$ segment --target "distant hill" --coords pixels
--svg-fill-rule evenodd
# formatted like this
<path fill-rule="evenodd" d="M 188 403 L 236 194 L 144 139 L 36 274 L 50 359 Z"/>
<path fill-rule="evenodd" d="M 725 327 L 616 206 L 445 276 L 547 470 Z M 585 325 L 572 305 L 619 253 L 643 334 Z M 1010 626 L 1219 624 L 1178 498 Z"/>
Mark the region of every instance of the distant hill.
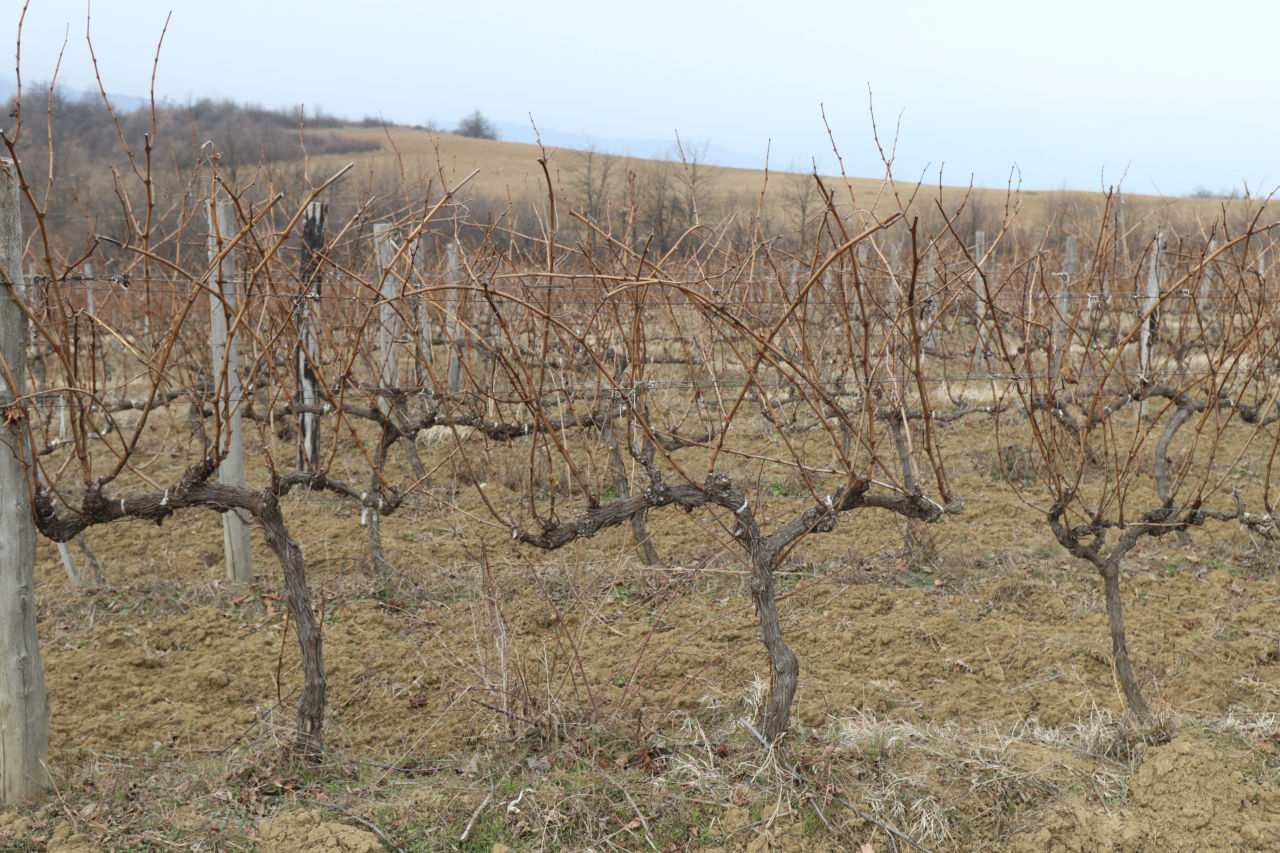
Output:
<path fill-rule="evenodd" d="M 259 192 L 281 190 L 290 198 L 305 193 L 304 186 L 353 164 L 357 168 L 325 193 L 338 216 L 360 209 L 377 217 L 420 205 L 423 197 L 435 200 L 475 172 L 457 198 L 461 216 L 474 223 L 495 222 L 511 213 L 536 230 L 549 202 L 545 174 L 549 174 L 562 229 L 582 218 L 641 242 L 653 235 L 653 250 L 667 252 L 693 227 L 712 227 L 740 237 L 755 235 L 794 249 L 813 244 L 826 211 L 825 190 L 842 222 L 867 209 L 889 216 L 910 198 L 926 232 L 938 233 L 943 209 L 965 241 L 978 231 L 994 236 L 1008 212 L 1018 209 L 1017 228 L 1028 240 L 1041 240 L 1046 228 L 1058 233 L 1094 219 L 1106 202 L 1100 193 L 1058 191 L 1024 192 L 913 185 L 909 180 L 888 188 L 880 178 L 822 176 L 822 189 L 812 175 L 762 170 L 763 162 L 739 152 L 685 140 L 686 163 L 681 163 L 674 139 L 612 139 L 542 127 L 542 141 L 549 154 L 545 173 L 530 125 L 498 123 L 499 140 L 474 139 L 427 129 L 309 115 L 302 127 L 296 112 L 240 105 L 226 100 L 200 99 L 187 104 L 160 104 L 154 125 L 157 198 L 171 205 L 187 197 L 191 172 L 216 161 L 221 176 L 235 187 L 251 181 Z M 120 135 L 137 151 L 154 127 L 146 98 L 113 95 L 120 132 L 96 93 L 58 89 L 53 124 L 55 173 L 49 213 L 79 224 L 96 215 L 103 223 L 121 222 L 113 169 L 129 176 Z M 1125 194 L 1125 213 L 1139 243 L 1175 219 L 1192 228 L 1219 215 L 1221 202 L 1214 199 L 1170 199 Z M 21 136 L 19 158 L 33 170 L 43 170 L 48 160 L 47 134 L 29 131 Z M 37 121 L 28 109 L 27 122 L 44 124 L 43 92 L 24 86 L 24 96 L 41 100 Z M 12 97 L 16 87 L 11 79 L 0 78 L 0 96 Z M 377 210 L 365 207 L 371 198 L 379 202 Z"/>
<path fill-rule="evenodd" d="M 107 93 L 115 110 L 123 112 L 131 112 L 150 105 L 149 98 L 116 93 Z M 68 100 L 75 100 L 101 102 L 101 93 L 97 90 L 86 90 L 74 89 L 59 85 L 57 89 L 60 96 Z M 14 79 L 0 76 L 0 98 L 7 100 L 17 94 L 17 85 Z M 47 83 L 43 81 L 35 82 L 27 80 L 24 84 L 24 91 L 29 98 L 36 93 L 35 87 L 39 87 L 41 95 Z"/>
<path fill-rule="evenodd" d="M 657 160 L 679 160 L 680 156 L 675 135 L 665 140 L 654 138 L 620 139 L 539 127 L 542 143 L 549 147 L 556 147 Z M 709 143 L 691 139 L 680 139 L 686 157 L 706 164 L 735 168 L 758 169 L 763 166 L 764 154 L 749 155 Z M 535 144 L 537 139 L 530 123 L 495 122 L 502 140 Z"/>

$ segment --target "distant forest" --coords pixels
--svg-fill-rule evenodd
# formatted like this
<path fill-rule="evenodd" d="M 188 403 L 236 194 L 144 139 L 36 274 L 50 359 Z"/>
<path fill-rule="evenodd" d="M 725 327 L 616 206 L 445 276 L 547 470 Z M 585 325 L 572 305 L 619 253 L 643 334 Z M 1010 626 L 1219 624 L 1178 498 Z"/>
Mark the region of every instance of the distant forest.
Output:
<path fill-rule="evenodd" d="M 30 193 L 42 209 L 55 243 L 53 252 L 71 257 L 88 250 L 94 234 L 103 234 L 125 243 L 143 215 L 148 190 L 155 200 L 153 223 L 189 219 L 198 199 L 209 197 L 212 164 L 231 187 L 258 186 L 249 196 L 261 197 L 287 186 L 299 188 L 305 152 L 309 156 L 378 151 L 381 143 L 336 132 L 341 127 L 381 125 L 373 118 L 358 123 L 292 110 L 275 110 L 206 98 L 182 105 L 159 103 L 153 113 L 150 107 L 112 110 L 101 97 L 67 93 L 38 84 L 24 87 L 20 103 L 11 97 L 4 132 L 20 162 Z M 34 231 L 33 213 L 27 210 L 27 233 Z"/>
<path fill-rule="evenodd" d="M 164 162 L 199 160 L 204 140 L 216 140 L 220 155 L 235 166 L 297 159 L 302 154 L 301 131 L 352 126 L 381 126 L 381 120 L 369 119 L 355 123 L 322 114 L 303 114 L 297 109 L 273 110 L 223 99 L 204 98 L 185 105 L 158 103 L 154 115 L 146 108 L 112 111 L 101 98 L 87 94 L 72 96 L 39 84 L 25 89 L 22 100 L 23 136 L 19 150 L 24 154 L 38 148 L 43 155 L 52 136 L 55 160 L 65 166 L 108 167 L 124 157 L 122 141 L 141 155 L 148 135 L 153 133 Z M 307 141 L 308 154 L 344 153 L 376 150 L 381 146 L 376 142 L 327 134 Z M 17 118 L 16 97 L 9 104 L 10 118 Z"/>
<path fill-rule="evenodd" d="M 67 94 L 38 83 L 23 89 L 21 103 L 11 99 L 6 137 L 12 140 L 30 190 L 54 238 L 53 253 L 70 261 L 106 249 L 97 234 L 126 245 L 148 228 L 155 234 L 174 232 L 165 226 L 183 222 L 184 239 L 198 239 L 190 224 L 203 221 L 202 200 L 210 198 L 214 171 L 249 204 L 283 191 L 290 204 L 306 196 L 309 182 L 324 178 L 306 174 L 306 156 L 372 153 L 383 148 L 379 139 L 344 133 L 343 129 L 382 126 L 380 119 L 348 120 L 206 98 L 183 105 L 162 102 L 154 108 L 110 109 L 100 96 Z M 731 218 L 731 210 L 753 210 L 759 198 L 723 198 L 709 183 L 707 170 L 694 156 L 688 164 L 635 160 L 588 153 L 581 171 L 567 176 L 564 204 L 639 247 L 666 253 L 700 220 L 713 223 Z M 415 207 L 439 188 L 403 187 L 401 175 L 388 172 L 358 187 L 349 182 L 326 192 L 335 223 L 362 208 L 366 214 L 385 215 Z M 480 240 L 496 225 L 508 230 L 507 239 L 521 239 L 522 228 L 540 229 L 539 210 L 545 198 L 491 198 L 478 191 L 466 196 L 465 220 L 471 239 Z M 817 213 L 811 181 L 803 179 L 802 221 Z M 478 111 L 460 124 L 455 134 L 492 138 L 492 132 L 468 132 L 468 122 L 488 122 Z M 446 213 L 430 230 L 454 231 L 462 221 Z M 567 216 L 561 236 L 590 231 Z M 749 215 L 733 223 L 742 233 L 755 227 Z M 143 208 L 149 195 L 155 201 L 148 226 Z"/>

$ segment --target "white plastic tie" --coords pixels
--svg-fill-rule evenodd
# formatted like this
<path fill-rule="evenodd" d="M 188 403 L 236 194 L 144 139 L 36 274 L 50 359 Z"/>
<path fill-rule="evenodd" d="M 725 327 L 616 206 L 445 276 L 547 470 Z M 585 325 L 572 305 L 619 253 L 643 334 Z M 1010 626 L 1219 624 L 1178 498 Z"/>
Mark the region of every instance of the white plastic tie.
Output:
<path fill-rule="evenodd" d="M 361 526 L 367 526 L 368 508 L 362 508 L 361 517 L 360 522 Z"/>
<path fill-rule="evenodd" d="M 163 495 L 162 500 L 160 503 L 161 506 L 168 506 L 169 500 L 169 490 L 166 488 Z M 123 507 L 123 501 L 122 503 L 122 509 Z"/>
<path fill-rule="evenodd" d="M 126 514 L 125 498 L 120 498 L 120 504 L 121 512 Z"/>
<path fill-rule="evenodd" d="M 748 507 L 748 502 L 744 497 L 744 502 L 741 507 L 736 510 L 734 514 L 739 515 L 746 511 Z"/>

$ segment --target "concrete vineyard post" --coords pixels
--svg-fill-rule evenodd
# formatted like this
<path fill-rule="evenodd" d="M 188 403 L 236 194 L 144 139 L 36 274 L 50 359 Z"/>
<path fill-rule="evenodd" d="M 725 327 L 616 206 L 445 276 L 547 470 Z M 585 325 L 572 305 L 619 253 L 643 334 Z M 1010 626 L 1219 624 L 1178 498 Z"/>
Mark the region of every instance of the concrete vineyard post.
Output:
<path fill-rule="evenodd" d="M 211 374 L 216 405 L 226 423 L 217 438 L 220 443 L 226 435 L 226 455 L 218 467 L 219 483 L 244 488 L 245 482 L 241 405 L 243 396 L 238 366 L 238 347 L 234 328 L 229 328 L 229 323 L 234 321 L 238 304 L 238 286 L 234 278 L 234 264 L 226 245 L 234 231 L 233 211 L 229 201 L 210 202 L 207 211 L 209 227 L 208 250 L 210 262 L 215 264 L 210 274 Z M 239 509 L 222 513 L 227 578 L 232 581 L 251 582 L 254 576 L 248 520 Z"/>
<path fill-rule="evenodd" d="M 0 555 L 0 805 L 14 804 L 43 794 L 51 784 L 46 766 L 48 750 L 49 708 L 37 633 L 34 588 L 35 531 L 27 467 L 30 456 L 21 399 L 25 393 L 27 318 L 18 301 L 23 290 L 21 215 L 14 162 L 0 159 L 0 410 L 11 416 L 0 419 Z"/>

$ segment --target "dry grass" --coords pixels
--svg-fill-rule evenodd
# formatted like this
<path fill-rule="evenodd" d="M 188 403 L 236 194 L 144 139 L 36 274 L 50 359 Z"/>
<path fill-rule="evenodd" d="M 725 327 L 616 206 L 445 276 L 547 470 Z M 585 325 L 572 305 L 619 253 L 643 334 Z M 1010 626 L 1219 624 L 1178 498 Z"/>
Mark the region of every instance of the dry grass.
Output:
<path fill-rule="evenodd" d="M 390 129 L 354 127 L 312 131 L 317 137 L 329 134 L 381 142 L 384 150 L 370 154 L 317 156 L 311 166 L 314 175 L 328 175 L 354 159 L 358 174 L 393 185 L 423 186 L 431 180 L 438 198 L 443 184 L 454 185 L 478 168 L 464 196 L 483 197 L 502 208 L 507 202 L 545 204 L 546 188 L 537 145 L 477 139 L 399 127 Z M 938 199 L 946 209 L 955 209 L 969 195 L 960 227 L 970 218 L 993 230 L 1006 213 L 1017 209 L 1019 226 L 1032 234 L 1047 227 L 1052 219 L 1094 221 L 1103 210 L 1102 192 L 1018 190 L 1012 198 L 1009 188 L 971 189 L 961 186 L 940 187 L 926 175 L 920 191 L 927 200 Z M 754 215 L 764 193 L 762 216 L 788 232 L 795 227 L 798 209 L 795 199 L 811 182 L 773 166 L 766 181 L 764 161 L 757 170 L 699 164 L 699 194 L 704 199 L 708 225 L 735 207 L 742 215 Z M 668 169 L 677 183 L 685 187 L 686 173 L 680 164 L 608 153 L 549 148 L 547 164 L 559 198 L 580 204 L 589 155 L 596 160 L 596 171 L 608 162 L 614 207 L 622 206 L 626 172 Z M 1224 203 L 1229 210 L 1245 208 L 1243 200 L 1172 198 L 1138 194 L 1126 195 L 1128 225 L 1149 221 L 1147 229 L 1176 221 L 1188 229 L 1221 216 Z M 840 208 L 873 208 L 882 216 L 898 209 L 898 204 L 879 177 L 826 175 L 822 178 Z M 913 182 L 900 182 L 901 192 L 910 195 Z"/>

